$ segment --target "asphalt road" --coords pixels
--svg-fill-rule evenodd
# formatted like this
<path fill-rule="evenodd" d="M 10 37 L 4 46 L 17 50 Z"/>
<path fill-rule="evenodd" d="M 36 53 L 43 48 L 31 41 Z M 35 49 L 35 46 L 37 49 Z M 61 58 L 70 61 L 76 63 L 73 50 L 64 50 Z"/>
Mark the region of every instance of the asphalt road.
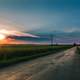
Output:
<path fill-rule="evenodd" d="M 78 54 L 76 54 L 76 47 L 70 49 L 66 51 L 65 51 L 52 55 L 50 55 L 40 58 L 27 62 L 26 62 L 12 66 L 13 67 L 10 67 L 0 70 L 0 80 L 80 80 L 80 55 Z"/>

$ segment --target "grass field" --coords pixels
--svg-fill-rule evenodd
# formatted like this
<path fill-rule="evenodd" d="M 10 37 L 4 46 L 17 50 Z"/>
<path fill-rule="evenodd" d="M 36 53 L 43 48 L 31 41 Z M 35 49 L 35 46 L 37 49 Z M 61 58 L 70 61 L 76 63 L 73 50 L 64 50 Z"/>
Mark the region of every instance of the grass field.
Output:
<path fill-rule="evenodd" d="M 64 46 L 66 45 L 56 45 L 58 46 L 54 45 L 55 46 L 47 45 L 3 45 L 5 46 L 0 46 L 0 67 L 8 66 L 8 65 L 20 62 L 27 60 L 29 60 L 39 57 L 47 55 L 57 53 L 55 52 L 59 52 L 70 48 L 73 46 L 68 45 Z"/>

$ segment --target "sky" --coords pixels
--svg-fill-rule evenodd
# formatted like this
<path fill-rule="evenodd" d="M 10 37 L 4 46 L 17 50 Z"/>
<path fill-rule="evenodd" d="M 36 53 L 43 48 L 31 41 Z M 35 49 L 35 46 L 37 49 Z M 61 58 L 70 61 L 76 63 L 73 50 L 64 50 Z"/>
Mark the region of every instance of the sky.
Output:
<path fill-rule="evenodd" d="M 30 31 L 39 31 L 40 33 L 42 32 L 59 31 L 69 32 L 76 31 L 80 31 L 80 0 L 0 0 L 0 29 L 4 28 L 7 29 L 17 29 L 23 31 L 29 32 Z"/>

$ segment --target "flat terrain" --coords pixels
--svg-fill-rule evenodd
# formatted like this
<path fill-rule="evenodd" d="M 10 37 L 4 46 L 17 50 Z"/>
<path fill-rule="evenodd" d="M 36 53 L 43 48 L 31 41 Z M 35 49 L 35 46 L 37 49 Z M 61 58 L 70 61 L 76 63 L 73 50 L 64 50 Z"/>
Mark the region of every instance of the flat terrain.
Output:
<path fill-rule="evenodd" d="M 0 44 L 0 68 L 3 67 L 15 64 L 21 62 L 30 60 L 36 58 L 41 57 L 46 55 L 55 54 L 56 53 L 70 48 L 74 46 L 68 45 L 53 45 L 55 46 L 47 45 L 3 45 L 1 46 Z"/>
<path fill-rule="evenodd" d="M 57 54 L 54 54 L 50 55 L 40 58 L 30 61 L 14 65 L 15 66 L 5 68 L 5 69 L 0 70 L 0 80 L 80 80 L 80 58 L 79 54 L 76 54 L 76 47 L 70 49 L 69 50 L 61 52 Z"/>

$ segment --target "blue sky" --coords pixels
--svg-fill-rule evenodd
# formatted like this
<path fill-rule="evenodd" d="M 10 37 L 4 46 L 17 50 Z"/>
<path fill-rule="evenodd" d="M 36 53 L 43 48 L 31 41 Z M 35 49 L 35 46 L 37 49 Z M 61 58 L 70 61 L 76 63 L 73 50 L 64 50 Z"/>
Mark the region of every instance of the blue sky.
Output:
<path fill-rule="evenodd" d="M 13 24 L 14 24 L 13 28 L 14 27 L 16 28 L 15 26 L 16 24 L 18 29 L 28 31 L 28 32 L 31 31 L 35 31 L 39 30 L 39 32 L 43 32 L 56 31 L 62 31 L 69 32 L 76 31 L 80 31 L 80 0 L 0 0 L 0 22 L 1 20 L 0 24 L 4 23 Z M 12 28 L 12 26 L 8 27 L 11 28 Z M 4 28 L 6 28 L 5 26 Z"/>

